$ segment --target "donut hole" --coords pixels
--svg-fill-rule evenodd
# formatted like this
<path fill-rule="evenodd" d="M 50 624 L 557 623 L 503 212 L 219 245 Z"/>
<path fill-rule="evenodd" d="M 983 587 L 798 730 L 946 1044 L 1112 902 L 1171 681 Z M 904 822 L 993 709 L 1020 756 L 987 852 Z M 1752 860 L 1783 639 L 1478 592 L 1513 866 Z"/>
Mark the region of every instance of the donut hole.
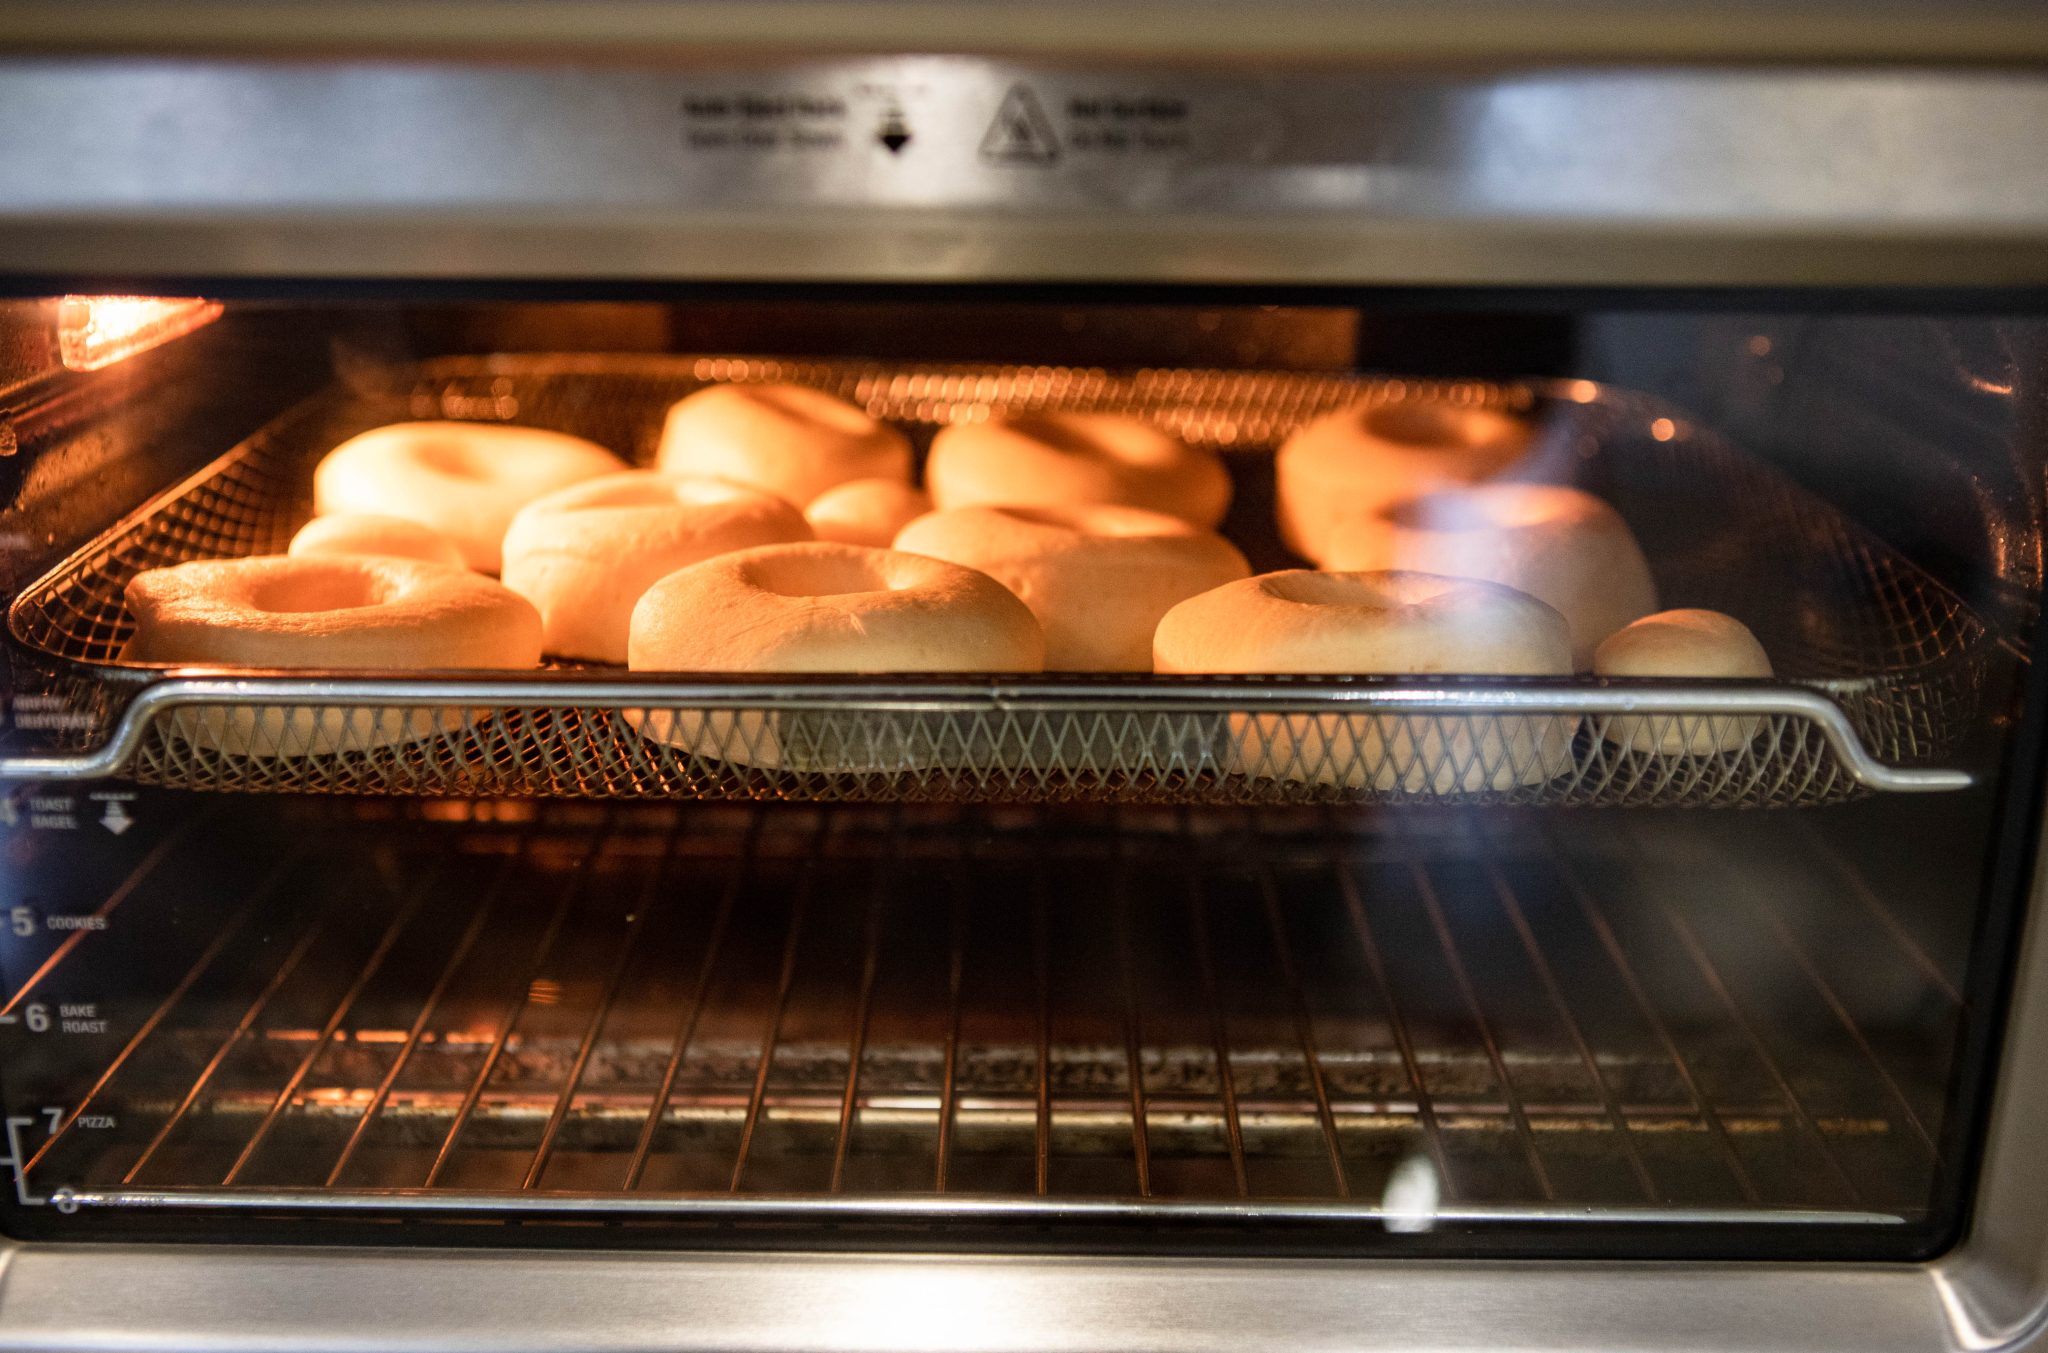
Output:
<path fill-rule="evenodd" d="M 1541 486 L 1517 485 L 1512 492 L 1501 494 L 1482 489 L 1419 495 L 1390 504 L 1383 515 L 1391 524 L 1402 529 L 1443 534 L 1485 533 L 1527 527 L 1560 518 L 1570 504 L 1555 491 L 1545 492 Z"/>
<path fill-rule="evenodd" d="M 1384 441 L 1419 448 L 1474 449 L 1499 446 L 1508 450 L 1520 444 L 1523 427 L 1518 421 L 1490 412 L 1425 401 L 1404 401 L 1381 405 L 1366 412 L 1362 421 L 1365 432 Z"/>
<path fill-rule="evenodd" d="M 258 580 L 249 592 L 248 603 L 255 610 L 275 614 L 294 614 L 351 610 L 381 604 L 388 599 L 388 590 L 382 580 L 363 573 L 324 570 L 316 573 L 295 573 Z"/>
<path fill-rule="evenodd" d="M 483 480 L 489 477 L 487 458 L 479 455 L 475 447 L 464 442 L 451 439 L 422 438 L 414 447 L 414 454 L 421 465 L 433 471 L 450 477 L 469 480 Z"/>
<path fill-rule="evenodd" d="M 1302 570 L 1272 574 L 1259 581 L 1266 594 L 1277 599 L 1306 606 L 1343 607 L 1377 610 L 1426 602 L 1461 584 L 1461 580 L 1420 573 L 1381 574 L 1371 578 Z"/>
<path fill-rule="evenodd" d="M 895 591 L 889 579 L 871 561 L 843 554 L 784 554 L 750 563 L 746 580 L 759 590 L 779 596 L 800 599 Z"/>
<path fill-rule="evenodd" d="M 1179 445 L 1146 423 L 1117 416 L 1069 415 L 1024 415 L 999 419 L 1001 426 L 1056 453 L 1090 459 L 1110 459 L 1140 466 L 1163 466 L 1171 464 L 1181 452 Z"/>
<path fill-rule="evenodd" d="M 788 419 L 834 430 L 853 436 L 862 436 L 871 430 L 871 420 L 863 410 L 824 392 L 797 386 L 763 386 L 743 389 L 744 395 L 761 407 Z"/>

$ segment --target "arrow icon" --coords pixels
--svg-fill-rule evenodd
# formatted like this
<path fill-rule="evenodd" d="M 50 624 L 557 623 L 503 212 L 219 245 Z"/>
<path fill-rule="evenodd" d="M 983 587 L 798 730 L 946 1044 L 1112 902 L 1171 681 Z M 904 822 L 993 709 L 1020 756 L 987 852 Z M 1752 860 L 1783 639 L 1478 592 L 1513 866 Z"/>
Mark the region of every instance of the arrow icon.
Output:
<path fill-rule="evenodd" d="M 100 822 L 106 829 L 117 836 L 123 833 L 133 825 L 135 820 L 127 811 L 123 803 L 118 800 L 109 801 Z"/>
<path fill-rule="evenodd" d="M 885 117 L 876 139 L 893 155 L 899 153 L 913 138 L 903 119 L 901 112 L 897 110 L 890 110 Z"/>

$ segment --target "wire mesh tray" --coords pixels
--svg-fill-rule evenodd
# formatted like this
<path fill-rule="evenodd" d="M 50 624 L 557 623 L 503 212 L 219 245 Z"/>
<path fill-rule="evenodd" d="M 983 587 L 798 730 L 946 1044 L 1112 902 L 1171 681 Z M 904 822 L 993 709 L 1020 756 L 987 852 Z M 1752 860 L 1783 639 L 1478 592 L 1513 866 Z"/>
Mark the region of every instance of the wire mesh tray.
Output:
<path fill-rule="evenodd" d="M 1581 381 L 1510 386 L 1265 373 L 942 367 L 670 356 L 541 355 L 462 358 L 358 371 L 134 513 L 27 589 L 11 608 L 17 728 L 40 730 L 42 746 L 0 759 L 7 778 L 128 778 L 194 790 L 840 800 L 1114 800 L 1244 804 L 1427 798 L 1530 803 L 1775 806 L 1836 800 L 1864 792 L 1957 789 L 1971 777 L 1939 766 L 1977 715 L 1985 669 L 1985 627 L 1956 596 L 1823 503 L 1655 401 Z M 1781 678 L 1767 683 L 1373 678 L 651 678 L 598 668 L 446 676 L 170 671 L 119 662 L 131 625 L 121 593 L 136 571 L 189 560 L 279 551 L 309 514 L 312 463 L 346 436 L 392 421 L 430 416 L 509 421 L 578 433 L 645 464 L 671 401 L 719 380 L 798 382 L 834 391 L 901 425 L 921 447 L 937 427 L 1004 409 L 1102 409 L 1142 413 L 1191 441 L 1229 452 L 1240 494 L 1226 528 L 1260 569 L 1290 566 L 1271 533 L 1270 448 L 1302 422 L 1346 404 L 1427 396 L 1530 412 L 1540 424 L 1531 476 L 1578 484 L 1614 502 L 1646 546 L 1665 604 L 1714 607 L 1743 617 L 1770 651 Z"/>

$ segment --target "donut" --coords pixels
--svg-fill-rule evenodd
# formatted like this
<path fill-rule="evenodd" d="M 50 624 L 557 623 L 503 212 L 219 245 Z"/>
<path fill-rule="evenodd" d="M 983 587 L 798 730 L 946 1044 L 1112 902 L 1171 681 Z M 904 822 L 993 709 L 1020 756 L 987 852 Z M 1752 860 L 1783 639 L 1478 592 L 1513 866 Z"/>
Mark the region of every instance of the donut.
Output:
<path fill-rule="evenodd" d="M 1573 661 L 1578 670 L 1590 669 L 1597 645 L 1628 623 L 1657 609 L 1656 589 L 1643 554 L 1625 520 L 1603 500 L 1571 487 L 1531 484 L 1495 484 L 1394 500 L 1326 542 L 1327 567 L 1339 570 L 1399 569 L 1490 581 L 1527 592 L 1562 612 L 1571 630 Z"/>
<path fill-rule="evenodd" d="M 1727 614 L 1705 609 L 1674 609 L 1640 618 L 1603 641 L 1594 655 L 1594 672 L 1602 677 L 1641 678 L 1768 679 L 1774 674 L 1767 654 L 1748 627 Z M 1740 750 L 1753 742 L 1764 724 L 1761 716 L 1634 715 L 1611 718 L 1604 732 L 1605 740 L 1623 750 L 1666 755 L 1709 755 Z"/>
<path fill-rule="evenodd" d="M 431 527 L 454 541 L 469 567 L 492 574 L 499 570 L 502 537 L 513 513 L 534 499 L 575 482 L 625 469 L 624 463 L 604 448 L 579 438 L 537 428 L 456 421 L 430 421 L 387 425 L 353 437 L 328 453 L 314 470 L 315 513 L 364 513 L 398 517 Z"/>
<path fill-rule="evenodd" d="M 719 384 L 697 391 L 669 408 L 657 453 L 657 468 L 675 475 L 723 477 L 765 489 L 802 508 L 829 488 L 851 480 L 880 478 L 909 483 L 913 455 L 907 438 L 857 407 L 823 391 L 792 385 Z"/>
<path fill-rule="evenodd" d="M 126 605 L 136 624 L 123 656 L 126 662 L 268 668 L 379 669 L 401 670 L 530 668 L 540 659 L 541 621 L 531 604 L 501 585 L 458 566 L 391 557 L 300 555 L 200 561 L 139 573 L 126 584 Z M 319 709 L 250 705 L 202 709 L 195 718 L 181 714 L 181 727 L 190 740 L 209 749 L 245 755 L 290 757 L 387 746 L 458 728 L 470 717 L 465 709 Z"/>
<path fill-rule="evenodd" d="M 673 478 L 649 471 L 628 471 L 578 483 L 530 503 L 515 515 L 504 536 L 502 578 L 506 586 L 530 600 L 543 618 L 545 651 L 561 657 L 603 663 L 625 664 L 633 606 L 651 585 L 672 572 L 718 554 L 759 545 L 808 540 L 812 533 L 802 514 L 779 497 L 733 481 L 703 478 Z"/>
<path fill-rule="evenodd" d="M 972 569 L 910 553 L 822 542 L 762 546 L 724 554 L 672 573 L 649 588 L 632 610 L 628 663 L 635 670 L 727 672 L 1014 672 L 1043 670 L 1044 636 L 1028 608 L 1000 583 Z"/>
<path fill-rule="evenodd" d="M 1064 507 L 966 506 L 935 512 L 911 522 L 896 538 L 895 548 L 977 569 L 996 579 L 1023 600 L 1044 627 L 1047 670 L 1150 672 L 1153 634 L 1161 617 L 1177 603 L 1250 573 L 1242 553 L 1221 537 L 1170 515 L 1111 504 L 1083 504 Z"/>
<path fill-rule="evenodd" d="M 901 528 L 915 518 L 932 510 L 931 498 L 922 490 L 895 479 L 873 478 L 848 481 L 832 487 L 810 501 L 804 512 L 817 539 L 880 548 L 888 548 Z"/>
<path fill-rule="evenodd" d="M 1029 609 L 997 581 L 971 569 L 914 554 L 827 542 L 765 546 L 722 555 L 671 574 L 650 588 L 633 610 L 628 663 L 635 670 L 739 672 L 1017 672 L 1043 669 L 1044 638 Z M 817 771 L 886 771 L 918 768 L 953 755 L 973 758 L 945 715 L 920 715 L 856 730 L 834 715 L 740 710 L 627 711 L 626 718 L 646 736 L 710 758 L 766 768 L 795 767 Z"/>
<path fill-rule="evenodd" d="M 428 526 L 398 517 L 363 513 L 338 513 L 312 519 L 293 536 L 286 553 L 293 556 L 330 555 L 399 557 L 465 567 L 462 551 L 446 536 Z"/>
<path fill-rule="evenodd" d="M 1495 478 L 1523 457 L 1532 441 L 1532 428 L 1522 419 L 1506 413 L 1431 399 L 1414 398 L 1361 404 L 1334 412 L 1302 427 L 1283 442 L 1275 461 L 1277 523 L 1283 543 L 1302 557 L 1326 566 L 1342 567 L 1326 556 L 1327 543 L 1361 520 L 1370 519 L 1393 499 L 1480 483 Z"/>
<path fill-rule="evenodd" d="M 1405 572 L 1324 573 L 1292 569 L 1236 581 L 1180 603 L 1162 618 L 1154 638 L 1154 665 L 1160 673 L 1361 673 L 1557 676 L 1572 672 L 1568 628 L 1556 610 L 1526 594 L 1494 583 Z M 1574 719 L 1556 716 L 1389 713 L 1232 715 L 1229 768 L 1239 773 L 1349 788 L 1437 793 L 1499 791 L 1550 780 L 1571 767 Z"/>
<path fill-rule="evenodd" d="M 927 488 L 940 509 L 982 505 L 1059 506 L 1092 503 L 1124 504 L 1180 517 L 1201 528 L 1213 529 L 1221 522 L 1231 498 L 1231 482 L 1220 457 L 1211 451 L 1191 447 L 1142 419 L 1105 413 L 1035 413 L 1008 415 L 942 429 L 932 443 L 926 470 Z"/>

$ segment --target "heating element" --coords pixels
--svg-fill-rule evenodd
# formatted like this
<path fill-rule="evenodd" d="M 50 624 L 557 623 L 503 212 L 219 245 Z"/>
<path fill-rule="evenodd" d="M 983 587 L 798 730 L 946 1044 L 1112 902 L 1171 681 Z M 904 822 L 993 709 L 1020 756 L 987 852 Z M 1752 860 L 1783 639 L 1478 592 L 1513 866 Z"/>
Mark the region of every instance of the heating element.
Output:
<path fill-rule="evenodd" d="M 25 1193 L 82 1220 L 166 1209 L 695 1223 L 839 1220 L 941 1227 L 1071 1223 L 1324 1226 L 1364 1244 L 1415 1231 L 1678 1222 L 1745 1233 L 1831 1225 L 1901 1233 L 1924 1221 L 1943 1156 L 1944 1098 L 1961 1007 L 1956 953 L 1937 924 L 1896 914 L 1816 820 L 1744 818 L 1739 854 L 1692 815 L 1272 812 L 1258 818 L 1178 809 L 653 807 L 436 802 L 377 815 L 353 831 L 277 832 L 289 853 L 250 856 L 205 821 L 175 831 L 27 981 L 2 1013 L 34 1022 L 111 972 L 132 974 L 103 1038 L 20 1041 L 8 1069 L 14 1103 L 56 1084 L 79 1087 L 62 1118 L 19 1133 Z M 1873 941 L 1850 957 L 1832 940 L 1849 928 Z"/>

